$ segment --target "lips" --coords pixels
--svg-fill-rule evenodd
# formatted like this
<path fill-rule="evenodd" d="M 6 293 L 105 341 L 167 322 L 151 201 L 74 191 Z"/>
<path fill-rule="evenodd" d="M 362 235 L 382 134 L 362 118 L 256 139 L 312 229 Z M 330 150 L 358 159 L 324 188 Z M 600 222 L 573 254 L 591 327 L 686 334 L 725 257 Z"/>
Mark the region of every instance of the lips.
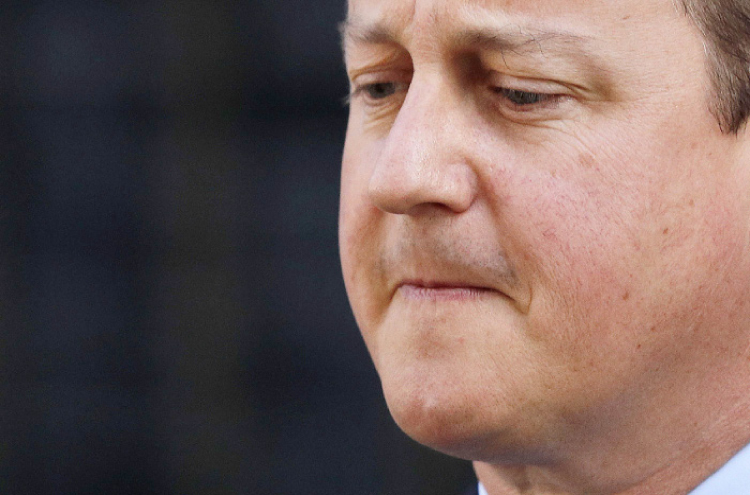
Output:
<path fill-rule="evenodd" d="M 479 299 L 495 291 L 492 289 L 485 287 L 461 283 L 451 283 L 432 281 L 408 280 L 397 285 L 397 292 L 405 299 L 415 301 L 466 301 Z"/>

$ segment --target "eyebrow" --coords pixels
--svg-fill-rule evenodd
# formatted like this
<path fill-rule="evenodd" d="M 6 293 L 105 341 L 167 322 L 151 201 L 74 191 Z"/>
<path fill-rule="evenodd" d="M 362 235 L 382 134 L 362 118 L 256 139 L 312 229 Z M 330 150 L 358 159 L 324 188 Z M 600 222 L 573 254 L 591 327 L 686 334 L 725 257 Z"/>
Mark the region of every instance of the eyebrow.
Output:
<path fill-rule="evenodd" d="M 451 43 L 457 46 L 477 46 L 493 51 L 512 51 L 521 53 L 531 51 L 535 49 L 543 53 L 545 46 L 560 51 L 559 49 L 575 47 L 584 48 L 590 38 L 565 32 L 551 31 L 525 31 L 519 30 L 515 32 L 491 28 L 472 28 L 451 36 Z"/>
<path fill-rule="evenodd" d="M 452 46 L 467 47 L 480 47 L 491 51 L 506 52 L 527 53 L 535 50 L 543 53 L 546 47 L 557 53 L 562 52 L 570 55 L 568 49 L 576 47 L 585 51 L 585 46 L 590 41 L 588 37 L 567 32 L 544 30 L 523 30 L 519 28 L 514 31 L 504 28 L 484 27 L 471 27 L 449 35 L 447 40 Z M 382 23 L 365 24 L 355 19 L 348 19 L 339 24 L 342 47 L 346 48 L 347 43 L 375 44 L 399 44 L 399 37 L 394 29 Z"/>
<path fill-rule="evenodd" d="M 506 29 L 487 26 L 485 27 L 473 27 L 459 31 L 457 34 L 451 35 L 449 41 L 460 46 L 479 46 L 497 50 L 519 49 L 530 44 L 538 45 L 548 41 L 567 44 L 585 44 L 589 39 L 588 37 L 561 31 L 539 30 L 524 30 L 520 28 L 514 31 Z M 350 41 L 372 44 L 393 43 L 398 42 L 399 37 L 393 28 L 379 22 L 369 24 L 356 19 L 348 18 L 339 24 L 339 32 L 343 43 Z"/>

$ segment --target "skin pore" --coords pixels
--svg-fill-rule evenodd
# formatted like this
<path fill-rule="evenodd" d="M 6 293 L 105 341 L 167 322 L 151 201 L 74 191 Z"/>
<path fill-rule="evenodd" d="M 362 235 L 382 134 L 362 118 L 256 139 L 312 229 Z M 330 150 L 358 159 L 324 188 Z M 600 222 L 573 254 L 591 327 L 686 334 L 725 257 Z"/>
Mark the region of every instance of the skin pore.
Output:
<path fill-rule="evenodd" d="M 471 460 L 490 494 L 685 494 L 750 440 L 750 409 L 746 392 L 750 379 L 750 307 L 746 295 L 750 280 L 750 141 L 744 129 L 736 136 L 722 133 L 708 105 L 709 83 L 700 33 L 670 0 L 351 0 L 343 32 L 351 105 L 342 171 L 340 243 L 344 279 L 354 313 L 379 375 L 390 411 L 401 428 L 418 441 L 446 453 Z"/>

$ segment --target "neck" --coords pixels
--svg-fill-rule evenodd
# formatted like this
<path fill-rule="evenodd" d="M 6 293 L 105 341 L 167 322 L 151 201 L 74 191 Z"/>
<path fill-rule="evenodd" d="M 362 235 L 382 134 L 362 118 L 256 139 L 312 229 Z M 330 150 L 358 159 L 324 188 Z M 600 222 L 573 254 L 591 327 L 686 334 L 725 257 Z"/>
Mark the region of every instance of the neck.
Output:
<path fill-rule="evenodd" d="M 704 398 L 693 401 L 689 410 L 668 416 L 664 415 L 645 416 L 648 420 L 630 422 L 630 429 L 620 424 L 605 438 L 596 435 L 567 444 L 575 447 L 557 449 L 563 453 L 544 464 L 515 465 L 489 462 L 475 462 L 474 466 L 478 477 L 490 495 L 686 495 L 750 442 L 750 402 L 743 393 L 731 394 L 724 387 L 721 399 L 714 394 L 706 393 Z M 705 402 L 706 408 L 695 408 L 695 401 Z M 723 409 L 720 404 L 733 404 Z"/>
<path fill-rule="evenodd" d="M 487 490 L 489 495 L 686 495 L 733 456 L 743 445 L 729 449 L 729 441 L 721 445 L 717 445 L 696 451 L 685 457 L 650 472 L 640 479 L 624 481 L 620 475 L 610 476 L 605 473 L 592 474 L 587 476 L 563 467 L 555 468 L 551 467 L 496 465 L 475 461 L 474 467 L 478 477 Z"/>

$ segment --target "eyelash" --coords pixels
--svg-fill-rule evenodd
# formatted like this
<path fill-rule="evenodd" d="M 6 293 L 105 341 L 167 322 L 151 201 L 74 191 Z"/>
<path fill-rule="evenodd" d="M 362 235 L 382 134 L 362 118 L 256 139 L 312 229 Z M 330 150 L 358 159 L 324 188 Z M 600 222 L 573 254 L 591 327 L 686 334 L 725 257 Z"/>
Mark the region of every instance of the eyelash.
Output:
<path fill-rule="evenodd" d="M 493 92 L 501 95 L 514 106 L 519 108 L 545 105 L 556 102 L 559 96 L 554 94 L 534 92 L 502 87 L 493 88 Z"/>
<path fill-rule="evenodd" d="M 557 94 L 526 91 L 519 89 L 504 87 L 492 87 L 491 90 L 494 94 L 500 95 L 515 111 L 521 112 L 544 108 L 548 108 L 557 104 L 562 96 Z M 347 99 L 347 103 L 356 98 L 364 95 L 369 100 L 376 103 L 383 102 L 395 94 L 400 90 L 399 86 L 404 86 L 408 90 L 408 83 L 388 82 L 377 82 L 357 86 Z"/>
<path fill-rule="evenodd" d="M 408 84 L 392 82 L 377 82 L 375 83 L 365 84 L 355 87 L 353 91 L 346 100 L 349 102 L 357 97 L 365 95 L 370 101 L 379 101 L 384 100 L 393 95 L 399 90 L 398 86 L 402 84 L 408 88 Z M 386 95 L 382 95 L 385 86 L 389 86 L 390 91 L 385 89 Z M 379 91 L 381 94 L 377 95 L 374 93 Z"/>

